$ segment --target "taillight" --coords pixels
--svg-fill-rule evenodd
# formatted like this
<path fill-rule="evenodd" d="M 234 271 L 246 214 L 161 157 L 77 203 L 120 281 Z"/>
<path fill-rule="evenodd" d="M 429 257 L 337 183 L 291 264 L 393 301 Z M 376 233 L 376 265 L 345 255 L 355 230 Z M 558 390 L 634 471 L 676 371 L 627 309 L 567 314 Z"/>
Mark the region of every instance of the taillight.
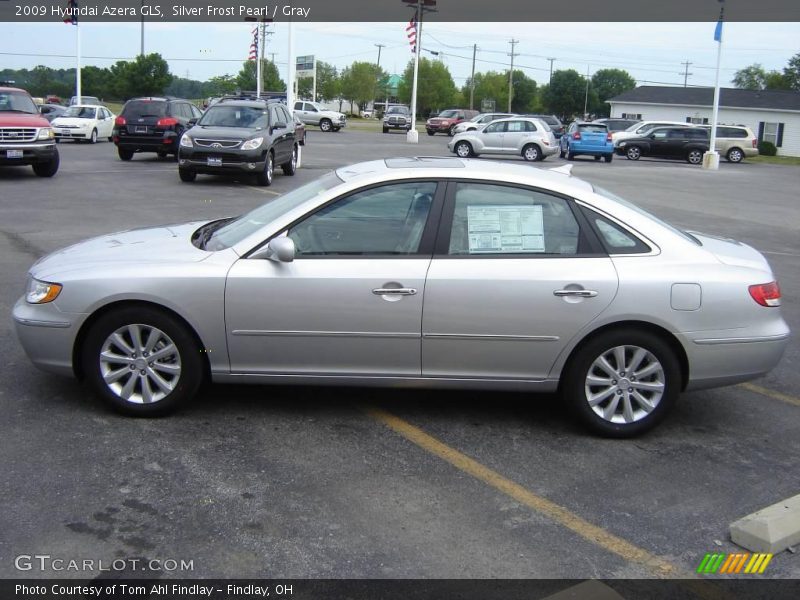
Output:
<path fill-rule="evenodd" d="M 170 117 L 165 117 L 158 120 L 156 124 L 157 127 L 165 127 L 174 126 L 178 124 L 177 119 Z"/>
<path fill-rule="evenodd" d="M 607 141 L 611 142 L 612 140 L 612 134 L 613 133 L 609 132 L 607 134 Z"/>
<path fill-rule="evenodd" d="M 126 125 L 126 119 L 122 116 L 117 116 L 115 120 L 115 125 L 119 126 L 123 126 Z"/>
<path fill-rule="evenodd" d="M 580 132 L 577 131 L 573 133 L 572 138 L 575 140 L 581 140 L 581 136 Z"/>
<path fill-rule="evenodd" d="M 752 146 L 753 148 L 757 148 L 758 146 L 758 141 L 755 137 L 752 141 Z"/>
<path fill-rule="evenodd" d="M 767 307 L 776 307 L 781 305 L 781 293 L 779 285 L 776 280 L 768 283 L 764 284 L 751 285 L 748 289 L 751 296 L 758 304 Z"/>

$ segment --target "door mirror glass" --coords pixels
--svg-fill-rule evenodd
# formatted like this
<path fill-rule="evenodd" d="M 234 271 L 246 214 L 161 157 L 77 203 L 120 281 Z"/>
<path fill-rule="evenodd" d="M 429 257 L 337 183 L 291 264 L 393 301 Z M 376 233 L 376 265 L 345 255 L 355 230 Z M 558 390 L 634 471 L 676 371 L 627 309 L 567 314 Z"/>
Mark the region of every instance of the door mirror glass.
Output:
<path fill-rule="evenodd" d="M 265 257 L 278 262 L 293 262 L 295 255 L 295 245 L 292 239 L 284 236 L 280 236 L 272 239 L 268 244 L 267 249 L 269 251 Z"/>

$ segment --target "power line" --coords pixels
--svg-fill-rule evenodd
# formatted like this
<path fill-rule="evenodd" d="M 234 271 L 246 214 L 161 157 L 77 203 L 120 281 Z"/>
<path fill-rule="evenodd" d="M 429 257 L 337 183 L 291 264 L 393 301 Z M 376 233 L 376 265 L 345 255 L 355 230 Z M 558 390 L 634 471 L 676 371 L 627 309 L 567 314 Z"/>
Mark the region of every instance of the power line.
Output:
<path fill-rule="evenodd" d="M 681 64 L 683 64 L 685 68 L 683 72 L 684 78 L 684 87 L 687 87 L 688 79 L 689 75 L 693 75 L 688 70 L 689 66 L 693 64 L 693 63 L 687 60 L 687 61 L 682 62 Z"/>

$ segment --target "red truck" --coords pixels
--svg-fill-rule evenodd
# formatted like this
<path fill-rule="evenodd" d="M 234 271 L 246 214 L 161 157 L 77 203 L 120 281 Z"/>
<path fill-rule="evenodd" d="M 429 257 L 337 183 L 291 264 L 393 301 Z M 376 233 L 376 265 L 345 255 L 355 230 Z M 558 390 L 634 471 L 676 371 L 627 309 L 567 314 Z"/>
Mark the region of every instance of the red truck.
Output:
<path fill-rule="evenodd" d="M 479 111 L 473 110 L 449 109 L 441 112 L 437 117 L 429 118 L 426 123 L 426 132 L 431 136 L 438 132 L 445 133 L 452 137 L 454 133 L 455 126 L 465 120 L 470 119 L 479 114 Z"/>
<path fill-rule="evenodd" d="M 59 156 L 55 143 L 54 132 L 50 124 L 40 113 L 27 91 L 13 87 L 0 87 L 0 166 L 10 166 L 31 165 L 36 175 L 43 177 L 52 177 L 59 170 Z"/>

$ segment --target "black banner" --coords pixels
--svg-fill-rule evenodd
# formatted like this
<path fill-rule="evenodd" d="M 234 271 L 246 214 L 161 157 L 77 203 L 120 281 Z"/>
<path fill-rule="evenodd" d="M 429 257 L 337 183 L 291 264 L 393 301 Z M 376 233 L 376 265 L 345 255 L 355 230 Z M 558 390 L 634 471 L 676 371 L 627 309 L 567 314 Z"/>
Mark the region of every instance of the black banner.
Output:
<path fill-rule="evenodd" d="M 5 600 L 248 600 L 280 599 L 303 600 L 593 600 L 600 598 L 632 600 L 708 600 L 712 599 L 761 600 L 795 600 L 800 597 L 800 580 L 755 580 L 748 577 L 740 579 L 640 580 L 385 580 L 307 580 L 299 579 L 231 580 L 99 579 L 89 580 L 16 580 L 0 580 L 0 599 Z"/>
<path fill-rule="evenodd" d="M 15 22 L 59 22 L 70 18 L 75 10 L 79 22 L 130 22 L 144 20 L 148 22 L 235 22 L 250 18 L 264 18 L 279 22 L 343 22 L 408 21 L 414 4 L 399 0 L 294 0 L 274 2 L 270 0 L 78 0 L 76 9 L 66 0 L 0 0 L 0 21 Z M 426 13 L 425 20 L 447 22 L 624 22 L 638 21 L 661 22 L 712 22 L 718 19 L 720 3 L 710 0 L 565 0 L 555 2 L 535 2 L 528 0 L 424 0 L 432 11 Z M 725 20 L 730 21 L 753 22 L 774 22 L 800 21 L 800 3 L 796 0 L 725 0 Z"/>

